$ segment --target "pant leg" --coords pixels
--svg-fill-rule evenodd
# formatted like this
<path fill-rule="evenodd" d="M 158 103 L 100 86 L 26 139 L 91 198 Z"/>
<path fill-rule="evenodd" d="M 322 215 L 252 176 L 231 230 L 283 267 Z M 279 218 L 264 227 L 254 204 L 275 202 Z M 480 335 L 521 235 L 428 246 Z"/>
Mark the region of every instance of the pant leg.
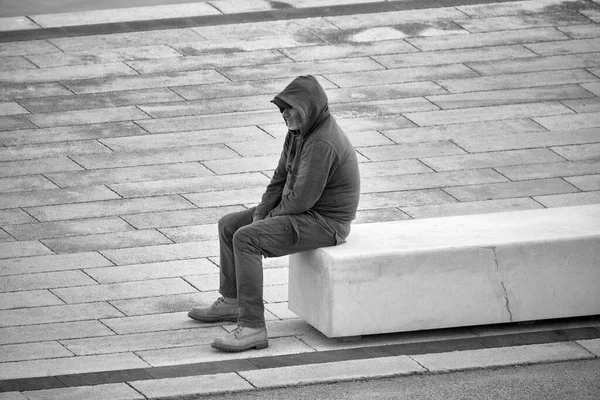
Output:
<path fill-rule="evenodd" d="M 238 324 L 255 328 L 264 326 L 263 279 L 262 257 L 277 257 L 303 251 L 336 244 L 336 233 L 322 221 L 309 214 L 269 218 L 247 225 L 237 230 L 233 238 L 233 248 L 236 271 L 238 301 L 240 316 Z"/>
<path fill-rule="evenodd" d="M 221 295 L 230 298 L 237 298 L 237 289 L 236 266 L 234 257 L 233 242 L 233 237 L 238 229 L 251 223 L 253 218 L 254 209 L 250 209 L 232 213 L 226 215 L 219 220 L 218 225 L 220 252 L 220 284 L 219 291 Z"/>

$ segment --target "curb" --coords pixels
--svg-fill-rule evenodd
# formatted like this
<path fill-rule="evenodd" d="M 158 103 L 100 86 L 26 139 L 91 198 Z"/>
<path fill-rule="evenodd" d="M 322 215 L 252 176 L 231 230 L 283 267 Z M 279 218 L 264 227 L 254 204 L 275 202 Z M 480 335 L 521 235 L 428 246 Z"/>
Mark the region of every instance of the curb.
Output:
<path fill-rule="evenodd" d="M 101 397 L 115 399 L 161 399 L 220 394 L 236 392 L 247 392 L 285 387 L 369 379 L 376 379 L 414 375 L 437 374 L 528 365 L 590 360 L 600 358 L 600 338 L 570 342 L 551 343 L 417 355 L 406 355 L 293 366 L 246 371 L 140 381 L 130 381 L 122 383 L 28 391 L 22 392 L 28 399 L 68 399 Z M 17 396 L 19 392 L 2 393 L 8 396 Z"/>

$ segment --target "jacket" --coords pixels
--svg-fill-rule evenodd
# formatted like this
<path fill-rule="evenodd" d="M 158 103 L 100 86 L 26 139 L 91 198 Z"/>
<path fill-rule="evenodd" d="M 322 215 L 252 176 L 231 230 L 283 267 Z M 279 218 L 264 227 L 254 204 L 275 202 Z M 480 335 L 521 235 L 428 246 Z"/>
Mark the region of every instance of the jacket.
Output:
<path fill-rule="evenodd" d="M 349 224 L 355 218 L 360 194 L 360 177 L 356 153 L 350 141 L 329 111 L 327 96 L 318 81 L 311 75 L 297 77 L 281 92 L 275 98 L 281 100 L 300 112 L 302 124 L 299 131 L 288 131 L 280 158 L 271 180 L 255 212 L 260 217 L 271 217 L 300 214 L 311 211 L 342 224 Z"/>

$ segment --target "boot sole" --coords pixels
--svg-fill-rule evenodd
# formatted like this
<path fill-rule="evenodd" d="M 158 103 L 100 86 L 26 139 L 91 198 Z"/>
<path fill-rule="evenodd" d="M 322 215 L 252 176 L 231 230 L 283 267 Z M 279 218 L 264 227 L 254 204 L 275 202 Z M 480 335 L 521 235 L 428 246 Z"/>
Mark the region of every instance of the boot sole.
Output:
<path fill-rule="evenodd" d="M 210 323 L 215 322 L 237 322 L 238 320 L 238 316 L 233 316 L 211 317 L 202 317 L 194 315 L 190 312 L 189 314 L 188 312 L 188 317 L 197 321 L 202 322 L 206 322 Z"/>
<path fill-rule="evenodd" d="M 252 344 L 247 346 L 241 347 L 234 347 L 224 346 L 212 344 L 211 347 L 218 350 L 228 352 L 240 352 L 252 349 L 260 350 L 268 347 L 268 341 L 269 340 L 261 342 Z"/>

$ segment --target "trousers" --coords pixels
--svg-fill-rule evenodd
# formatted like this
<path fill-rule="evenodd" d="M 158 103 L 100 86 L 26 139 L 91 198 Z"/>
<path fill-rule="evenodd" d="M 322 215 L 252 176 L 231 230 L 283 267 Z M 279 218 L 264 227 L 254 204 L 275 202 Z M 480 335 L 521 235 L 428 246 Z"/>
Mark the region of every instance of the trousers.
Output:
<path fill-rule="evenodd" d="M 278 257 L 304 251 L 343 243 L 350 232 L 350 224 L 340 223 L 326 218 L 315 212 L 311 211 L 302 214 L 273 217 L 253 222 L 255 208 L 225 215 L 219 221 L 218 225 L 220 248 L 220 279 L 219 292 L 226 298 L 237 298 L 239 311 L 238 325 L 253 328 L 265 327 L 263 295 L 263 274 L 262 257 Z"/>

